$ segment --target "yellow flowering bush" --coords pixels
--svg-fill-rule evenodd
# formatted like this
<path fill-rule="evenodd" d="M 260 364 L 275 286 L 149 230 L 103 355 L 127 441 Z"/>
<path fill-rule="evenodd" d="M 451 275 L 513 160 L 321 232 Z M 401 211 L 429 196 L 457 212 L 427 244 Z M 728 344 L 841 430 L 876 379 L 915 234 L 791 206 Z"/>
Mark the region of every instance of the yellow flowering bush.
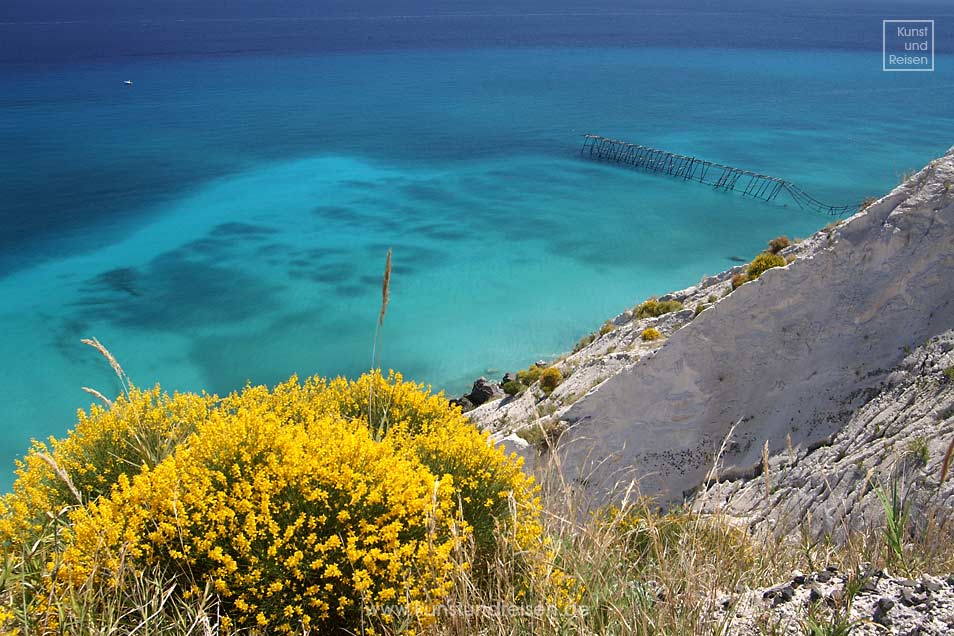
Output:
<path fill-rule="evenodd" d="M 444 396 L 431 394 L 420 384 L 404 381 L 400 373 L 391 372 L 387 378 L 378 373 L 367 374 L 355 381 L 338 378 L 330 382 L 319 379 L 308 380 L 302 389 L 309 397 L 307 410 L 312 413 L 333 413 L 369 426 L 373 435 L 386 438 L 407 454 L 418 459 L 436 475 L 453 477 L 463 519 L 473 532 L 478 560 L 490 558 L 496 548 L 498 532 L 510 532 L 526 547 L 542 533 L 539 521 L 541 508 L 535 483 L 521 469 L 523 460 L 508 456 L 488 443 L 488 434 L 478 431 L 460 412 L 459 407 L 450 407 Z"/>
<path fill-rule="evenodd" d="M 777 267 L 784 267 L 787 263 L 785 258 L 777 253 L 769 252 L 763 252 L 757 255 L 749 265 L 746 272 L 748 281 L 753 281 L 760 277 L 763 273 L 769 269 Z"/>
<path fill-rule="evenodd" d="M 94 404 L 87 413 L 79 410 L 77 426 L 62 440 L 50 438 L 48 443 L 36 442 L 22 461 L 18 461 L 13 492 L 0 498 L 0 544 L 13 548 L 32 541 L 48 522 L 50 515 L 56 516 L 66 507 L 93 500 L 109 492 L 122 475 L 132 476 L 138 473 L 143 465 L 155 466 L 194 430 L 195 425 L 206 418 L 215 401 L 214 396 L 177 393 L 170 397 L 157 386 L 150 390 L 131 389 L 128 395 L 119 397 L 109 410 Z"/>
<path fill-rule="evenodd" d="M 145 565 L 166 565 L 193 582 L 187 594 L 198 594 L 202 585 L 208 582 L 225 602 L 230 620 L 239 628 L 264 627 L 282 634 L 317 628 L 322 634 L 339 628 L 353 629 L 371 605 L 400 604 L 414 611 L 425 610 L 447 592 L 451 553 L 462 536 L 454 528 L 453 478 L 437 480 L 424 466 L 395 453 L 389 442 L 373 441 L 366 427 L 327 417 L 314 418 L 310 427 L 288 421 L 257 398 L 266 391 L 254 387 L 230 400 L 236 411 L 216 411 L 171 458 L 129 480 L 123 476 L 113 494 L 89 505 L 74 516 L 74 539 L 65 552 L 61 580 L 76 586 L 87 584 L 97 571 L 113 572 L 124 558 Z"/>
<path fill-rule="evenodd" d="M 77 593 L 116 594 L 131 572 L 164 572 L 176 579 L 177 598 L 185 600 L 217 596 L 225 629 L 251 633 L 356 632 L 394 619 L 375 608 L 399 606 L 425 622 L 430 610 L 450 593 L 460 573 L 492 556 L 503 540 L 532 551 L 542 545 L 538 490 L 515 457 L 507 457 L 440 395 L 435 395 L 395 374 L 372 373 L 355 381 L 294 378 L 271 389 L 253 386 L 223 398 L 132 390 L 108 409 L 93 407 L 66 439 L 35 446 L 21 465 L 13 494 L 6 496 L 0 509 L 0 530 L 9 547 L 34 535 L 60 505 L 70 508 L 61 532 L 35 601 L 40 614 L 48 609 L 55 630 L 56 599 L 64 599 L 66 608 Z M 535 570 L 545 567 L 542 554 L 525 562 Z"/>

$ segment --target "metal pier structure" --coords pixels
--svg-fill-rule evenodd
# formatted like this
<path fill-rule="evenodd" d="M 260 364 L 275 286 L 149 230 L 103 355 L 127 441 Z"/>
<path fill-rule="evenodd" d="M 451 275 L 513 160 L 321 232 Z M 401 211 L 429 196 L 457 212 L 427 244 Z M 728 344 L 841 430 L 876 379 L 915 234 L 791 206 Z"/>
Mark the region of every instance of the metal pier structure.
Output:
<path fill-rule="evenodd" d="M 840 216 L 858 211 L 859 205 L 832 206 L 819 201 L 791 182 L 783 179 L 679 154 L 591 134 L 586 134 L 580 154 L 591 159 L 612 162 L 689 181 L 696 181 L 719 190 L 737 192 L 745 196 L 769 202 L 776 201 L 780 195 L 787 195 L 800 209 L 813 211 L 834 216 Z"/>

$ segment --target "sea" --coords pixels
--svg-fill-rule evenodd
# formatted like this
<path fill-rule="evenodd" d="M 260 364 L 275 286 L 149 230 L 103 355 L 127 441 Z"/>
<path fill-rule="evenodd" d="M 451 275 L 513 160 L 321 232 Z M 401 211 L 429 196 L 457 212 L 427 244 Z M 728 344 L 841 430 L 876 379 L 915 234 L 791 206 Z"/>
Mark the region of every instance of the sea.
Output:
<path fill-rule="evenodd" d="M 0 491 L 12 484 L 14 464 L 34 439 L 65 435 L 92 400 L 84 386 L 114 397 L 121 389 L 108 364 L 80 340 L 95 337 L 109 348 L 137 386 L 224 394 L 251 384 L 274 384 L 295 375 L 354 376 L 370 369 L 386 254 L 393 249 L 390 299 L 377 345 L 381 366 L 451 394 L 463 393 L 477 376 L 495 377 L 562 353 L 602 322 L 647 297 L 688 286 L 753 256 L 774 236 L 805 237 L 833 220 L 783 200 L 770 204 L 692 183 L 586 160 L 580 153 L 584 133 L 604 135 L 785 178 L 827 204 L 846 205 L 884 194 L 954 143 L 954 4 L 945 1 L 489 0 L 272 0 L 150 0 L 3 0 L 0 11 Z M 882 43 L 886 19 L 934 19 L 934 72 L 883 72 Z"/>

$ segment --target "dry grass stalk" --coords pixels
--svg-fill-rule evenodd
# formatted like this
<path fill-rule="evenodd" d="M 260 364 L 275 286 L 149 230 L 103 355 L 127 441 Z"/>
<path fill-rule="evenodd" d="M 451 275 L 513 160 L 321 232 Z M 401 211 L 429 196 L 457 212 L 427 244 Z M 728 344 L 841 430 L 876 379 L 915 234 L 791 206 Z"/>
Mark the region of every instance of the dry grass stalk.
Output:
<path fill-rule="evenodd" d="M 709 485 L 718 480 L 718 471 L 719 463 L 727 448 L 730 440 L 736 428 L 742 421 L 741 417 L 729 429 L 714 459 L 710 470 L 703 485 L 703 492 L 708 491 Z"/>
<path fill-rule="evenodd" d="M 55 459 L 46 453 L 38 452 L 37 455 L 40 459 L 46 463 L 69 489 L 80 505 L 83 505 L 82 497 L 67 473 L 59 466 Z"/>
<path fill-rule="evenodd" d="M 940 484 L 944 483 L 948 475 L 952 460 L 952 456 L 954 456 L 954 440 L 953 438 L 945 454 L 940 475 Z"/>
<path fill-rule="evenodd" d="M 382 282 L 382 302 L 379 315 L 378 327 L 383 326 L 383 323 L 389 301 L 390 294 L 389 292 L 392 267 L 392 249 L 389 248 L 386 259 L 385 269 Z"/>
<path fill-rule="evenodd" d="M 108 409 L 113 409 L 113 402 L 98 391 L 89 387 L 83 386 L 82 390 L 92 395 L 98 399 L 103 402 Z"/>
<path fill-rule="evenodd" d="M 123 392 L 128 398 L 129 392 L 132 387 L 132 383 L 128 376 L 116 359 L 106 347 L 95 338 L 90 338 L 86 339 L 82 339 L 81 342 L 97 350 L 107 361 L 119 379 L 122 387 Z"/>
<path fill-rule="evenodd" d="M 90 338 L 88 339 L 82 339 L 82 343 L 92 347 L 98 351 L 108 362 L 116 374 L 120 379 L 124 379 L 127 377 L 124 371 L 114 356 L 95 338 Z"/>
<path fill-rule="evenodd" d="M 371 356 L 371 370 L 380 369 L 380 361 L 379 342 L 390 297 L 390 285 L 392 269 L 392 248 L 389 248 L 386 256 L 386 260 L 384 272 L 382 280 L 382 300 L 378 320 L 376 324 L 372 345 Z M 368 420 L 370 425 L 375 429 L 377 429 L 379 434 L 383 432 L 383 428 L 386 424 L 383 421 L 379 426 L 375 426 L 373 415 L 373 397 L 374 381 L 372 380 L 369 385 Z"/>
<path fill-rule="evenodd" d="M 382 280 L 382 300 L 380 308 L 378 320 L 376 324 L 374 336 L 372 344 L 371 361 L 371 366 L 372 370 L 380 367 L 379 363 L 376 364 L 376 353 L 378 349 L 379 339 L 390 298 L 390 284 L 392 268 L 392 250 L 390 247 L 387 253 L 384 274 Z"/>
<path fill-rule="evenodd" d="M 771 493 L 770 469 L 769 458 L 769 443 L 767 439 L 763 445 L 762 454 L 762 465 L 765 487 L 765 494 L 767 498 Z"/>

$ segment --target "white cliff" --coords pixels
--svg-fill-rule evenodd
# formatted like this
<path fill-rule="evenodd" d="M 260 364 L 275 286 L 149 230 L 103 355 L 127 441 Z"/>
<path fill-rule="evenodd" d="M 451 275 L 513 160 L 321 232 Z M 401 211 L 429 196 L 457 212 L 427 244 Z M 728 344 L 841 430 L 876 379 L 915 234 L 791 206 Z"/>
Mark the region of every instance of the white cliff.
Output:
<path fill-rule="evenodd" d="M 642 494 L 679 502 L 696 491 L 709 474 L 716 454 L 732 429 L 719 465 L 718 478 L 751 477 L 761 465 L 766 440 L 771 458 L 792 454 L 803 457 L 844 430 L 857 412 L 891 386 L 890 375 L 912 351 L 954 327 L 954 149 L 859 214 L 781 252 L 792 261 L 729 293 L 729 279 L 741 266 L 671 296 L 685 304 L 687 310 L 638 321 L 628 312 L 615 319 L 616 329 L 555 364 L 569 377 L 549 398 L 531 390 L 520 396 L 486 404 L 470 415 L 479 424 L 496 431 L 499 438 L 529 426 L 561 431 L 558 447 L 563 472 L 598 494 L 608 493 L 636 478 Z M 638 335 L 648 326 L 656 326 L 665 336 L 663 343 L 642 341 Z M 725 501 L 733 496 L 724 488 L 718 491 Z M 707 308 L 693 318 L 697 304 Z"/>

